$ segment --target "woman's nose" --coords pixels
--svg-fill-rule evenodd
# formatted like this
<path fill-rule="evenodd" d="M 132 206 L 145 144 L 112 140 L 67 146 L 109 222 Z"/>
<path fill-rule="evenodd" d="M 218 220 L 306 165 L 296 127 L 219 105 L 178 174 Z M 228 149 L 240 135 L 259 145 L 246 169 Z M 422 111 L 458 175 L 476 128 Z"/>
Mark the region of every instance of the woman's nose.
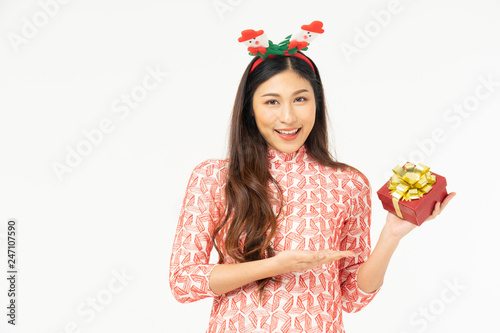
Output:
<path fill-rule="evenodd" d="M 292 123 L 296 121 L 296 115 L 293 106 L 288 103 L 285 103 L 281 109 L 280 114 L 280 118 L 279 120 L 283 123 Z"/>

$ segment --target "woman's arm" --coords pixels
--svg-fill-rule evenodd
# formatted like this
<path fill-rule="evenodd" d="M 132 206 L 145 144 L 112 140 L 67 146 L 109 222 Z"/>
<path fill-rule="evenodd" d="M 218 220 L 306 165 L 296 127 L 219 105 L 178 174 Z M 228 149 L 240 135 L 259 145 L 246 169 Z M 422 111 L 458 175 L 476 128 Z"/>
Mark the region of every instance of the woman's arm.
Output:
<path fill-rule="evenodd" d="M 252 282 L 262 279 L 267 278 L 294 271 L 304 271 L 329 262 L 349 256 L 354 256 L 354 253 L 350 251 L 335 251 L 331 250 L 313 251 L 290 250 L 278 253 L 275 257 L 243 263 L 231 264 L 223 264 L 215 266 L 210 274 L 209 287 L 215 294 L 223 294 Z"/>
<path fill-rule="evenodd" d="M 208 287 L 210 274 L 215 265 L 210 263 L 210 254 L 213 246 L 211 239 L 211 232 L 219 218 L 219 211 L 218 207 L 221 194 L 221 189 L 217 181 L 225 162 L 221 160 L 208 160 L 195 167 L 189 179 L 174 237 L 169 272 L 169 283 L 174 298 L 181 303 L 193 302 L 204 298 L 216 296 Z"/>
<path fill-rule="evenodd" d="M 372 293 L 381 287 L 389 262 L 399 243 L 400 237 L 391 236 L 386 224 L 383 229 L 375 247 L 371 254 L 365 262 L 361 264 L 358 273 L 357 280 L 359 288 L 366 293 Z M 392 219 L 388 214 L 387 220 Z M 389 213 L 391 216 L 396 216 L 390 213 Z M 413 226 L 407 226 L 410 228 Z M 409 224 L 411 223 L 404 221 Z"/>
<path fill-rule="evenodd" d="M 367 293 L 373 292 L 381 286 L 390 260 L 400 241 L 403 237 L 417 226 L 402 219 L 391 213 L 388 213 L 387 219 L 376 246 L 367 260 L 360 266 L 357 279 L 360 289 Z M 426 221 L 433 219 L 438 216 L 449 202 L 457 193 L 452 192 L 444 199 L 442 203 L 436 203 L 433 213 Z"/>

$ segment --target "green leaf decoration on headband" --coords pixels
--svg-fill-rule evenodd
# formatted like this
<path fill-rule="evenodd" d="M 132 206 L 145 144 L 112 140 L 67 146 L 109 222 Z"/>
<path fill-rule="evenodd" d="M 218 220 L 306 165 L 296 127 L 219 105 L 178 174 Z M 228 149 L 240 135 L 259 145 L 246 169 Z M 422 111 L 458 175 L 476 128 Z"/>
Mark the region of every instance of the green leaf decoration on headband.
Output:
<path fill-rule="evenodd" d="M 283 41 L 278 44 L 273 43 L 261 29 L 257 31 L 252 29 L 243 30 L 238 40 L 241 43 L 248 46 L 249 55 L 253 56 L 258 55 L 263 59 L 265 59 L 270 55 L 285 55 L 285 50 L 290 55 L 295 54 L 298 50 L 306 51 L 311 41 L 324 32 L 323 28 L 323 23 L 320 21 L 314 21 L 310 24 L 301 26 L 301 29 L 292 35 L 287 36 Z"/>

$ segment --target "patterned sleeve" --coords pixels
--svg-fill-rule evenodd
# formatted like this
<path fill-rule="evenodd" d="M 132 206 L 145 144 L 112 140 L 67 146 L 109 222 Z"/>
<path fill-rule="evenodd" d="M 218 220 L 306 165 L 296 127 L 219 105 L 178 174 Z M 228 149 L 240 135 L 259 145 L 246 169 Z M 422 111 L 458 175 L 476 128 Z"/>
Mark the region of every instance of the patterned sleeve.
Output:
<path fill-rule="evenodd" d="M 178 223 L 174 240 L 170 264 L 169 280 L 171 290 L 176 300 L 182 303 L 191 302 L 217 295 L 209 289 L 209 277 L 216 264 L 209 264 L 210 254 L 213 247 L 211 236 L 215 223 L 220 218 L 217 204 L 220 200 L 221 192 L 217 177 L 220 173 L 216 161 L 207 161 L 197 166 L 192 173 L 187 187 Z"/>
<path fill-rule="evenodd" d="M 369 257 L 371 248 L 370 239 L 371 209 L 371 189 L 367 178 L 361 172 L 353 172 L 351 179 L 352 184 L 351 203 L 351 216 L 347 218 L 341 233 L 341 237 L 340 250 L 352 250 L 357 256 L 344 258 L 339 261 L 339 269 L 341 282 L 342 302 L 342 309 L 347 312 L 357 312 L 366 306 L 374 297 L 379 292 L 380 288 L 371 293 L 365 293 L 358 287 L 357 278 L 358 271 L 361 265 Z"/>

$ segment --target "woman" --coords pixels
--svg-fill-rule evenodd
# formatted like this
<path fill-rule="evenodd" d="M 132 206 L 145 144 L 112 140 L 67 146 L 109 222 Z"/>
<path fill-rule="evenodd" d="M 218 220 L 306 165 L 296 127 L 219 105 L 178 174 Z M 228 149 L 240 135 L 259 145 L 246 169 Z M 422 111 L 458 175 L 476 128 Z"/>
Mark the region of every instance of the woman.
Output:
<path fill-rule="evenodd" d="M 367 178 L 353 167 L 334 161 L 328 150 L 326 111 L 323 89 L 317 66 L 299 51 L 296 55 L 270 57 L 262 61 L 257 55 L 248 66 L 240 82 L 233 110 L 228 160 L 209 160 L 197 166 L 191 175 L 175 237 L 170 268 L 170 285 L 176 300 L 185 303 L 208 297 L 214 298 L 208 332 L 343 332 L 342 311 L 355 312 L 367 305 L 379 291 L 390 259 L 401 238 L 413 229 L 414 225 L 389 213 L 377 244 L 370 256 L 371 189 Z M 455 194 L 451 193 L 441 204 L 437 203 L 430 220 L 438 215 Z M 213 246 L 219 253 L 219 264 L 208 263 Z"/>

